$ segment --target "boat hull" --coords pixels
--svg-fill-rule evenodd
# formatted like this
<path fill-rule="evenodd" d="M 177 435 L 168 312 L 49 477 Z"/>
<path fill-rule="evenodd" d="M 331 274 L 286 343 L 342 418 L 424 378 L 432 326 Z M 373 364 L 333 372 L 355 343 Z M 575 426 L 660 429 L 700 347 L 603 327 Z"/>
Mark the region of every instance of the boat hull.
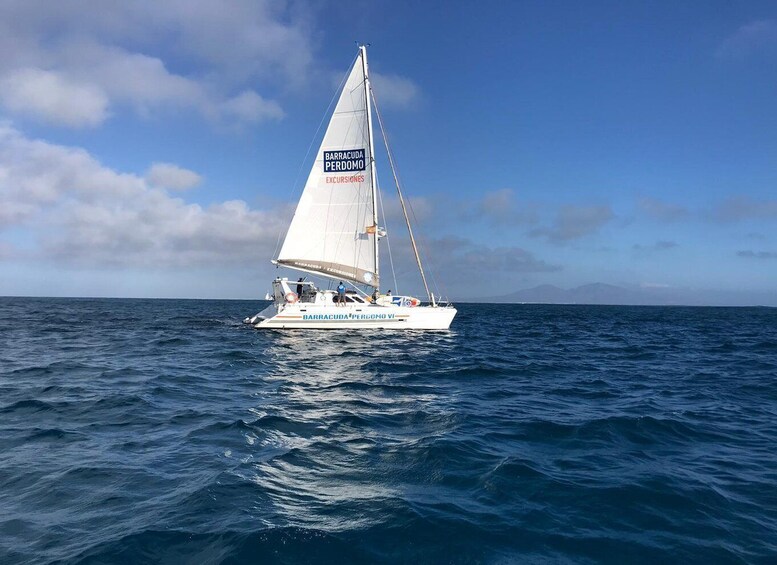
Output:
<path fill-rule="evenodd" d="M 250 324 L 257 329 L 394 329 L 425 330 L 448 330 L 457 311 L 452 307 L 433 307 L 429 306 L 407 307 L 357 306 L 336 306 L 312 307 L 296 304 L 284 306 L 272 316 L 261 320 L 253 319 L 255 323 Z"/>

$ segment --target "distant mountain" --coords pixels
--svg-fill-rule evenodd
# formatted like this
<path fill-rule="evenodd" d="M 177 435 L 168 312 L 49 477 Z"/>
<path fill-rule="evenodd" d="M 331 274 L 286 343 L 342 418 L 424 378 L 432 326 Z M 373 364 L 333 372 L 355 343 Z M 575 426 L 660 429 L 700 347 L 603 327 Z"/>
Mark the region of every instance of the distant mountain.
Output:
<path fill-rule="evenodd" d="M 703 305 L 716 306 L 777 306 L 777 292 L 709 291 L 695 289 L 664 287 L 625 287 L 602 283 L 592 283 L 569 289 L 563 289 L 553 285 L 546 284 L 498 296 L 478 298 L 472 301 L 495 303 L 583 304 L 604 305 L 680 305 L 699 306 Z"/>

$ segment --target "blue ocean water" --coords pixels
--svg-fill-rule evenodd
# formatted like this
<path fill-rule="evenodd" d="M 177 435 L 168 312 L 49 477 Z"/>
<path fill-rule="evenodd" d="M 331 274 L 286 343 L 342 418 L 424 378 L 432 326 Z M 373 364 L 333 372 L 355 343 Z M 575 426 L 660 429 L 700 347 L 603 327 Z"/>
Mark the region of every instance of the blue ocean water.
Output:
<path fill-rule="evenodd" d="M 262 307 L 260 303 L 235 301 L 0 298 L 0 561 L 4 563 L 304 563 L 309 562 L 566 563 L 777 563 L 777 309 L 510 305 L 461 305 L 450 333 L 260 332 L 239 322 Z"/>

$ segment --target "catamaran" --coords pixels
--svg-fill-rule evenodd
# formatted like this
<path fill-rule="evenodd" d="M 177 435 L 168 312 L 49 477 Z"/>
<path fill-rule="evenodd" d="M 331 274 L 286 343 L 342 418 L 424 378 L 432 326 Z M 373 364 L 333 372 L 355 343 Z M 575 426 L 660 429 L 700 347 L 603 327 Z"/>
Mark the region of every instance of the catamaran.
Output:
<path fill-rule="evenodd" d="M 272 292 L 265 297 L 272 302 L 264 310 L 243 321 L 258 329 L 288 329 L 295 328 L 328 329 L 332 328 L 447 330 L 457 312 L 450 303 L 441 302 L 430 289 L 425 274 L 382 121 L 371 85 L 368 69 L 366 46 L 360 46 L 358 54 L 346 79 L 279 253 L 272 264 L 339 281 L 337 289 L 320 289 L 311 281 L 278 277 L 272 283 Z M 379 195 L 373 141 L 373 107 L 379 123 L 414 255 L 428 299 L 424 305 L 415 296 L 380 294 L 379 240 L 387 235 L 385 228 L 378 224 Z"/>

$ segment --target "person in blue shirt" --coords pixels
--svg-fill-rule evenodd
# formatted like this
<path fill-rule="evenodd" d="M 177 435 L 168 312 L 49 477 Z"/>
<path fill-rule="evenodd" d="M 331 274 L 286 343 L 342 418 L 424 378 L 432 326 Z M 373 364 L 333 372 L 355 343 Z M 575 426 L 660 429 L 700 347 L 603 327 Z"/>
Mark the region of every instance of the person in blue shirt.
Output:
<path fill-rule="evenodd" d="M 341 280 L 337 288 L 338 296 L 338 305 L 341 306 L 345 306 L 345 288 L 344 284 Z"/>

